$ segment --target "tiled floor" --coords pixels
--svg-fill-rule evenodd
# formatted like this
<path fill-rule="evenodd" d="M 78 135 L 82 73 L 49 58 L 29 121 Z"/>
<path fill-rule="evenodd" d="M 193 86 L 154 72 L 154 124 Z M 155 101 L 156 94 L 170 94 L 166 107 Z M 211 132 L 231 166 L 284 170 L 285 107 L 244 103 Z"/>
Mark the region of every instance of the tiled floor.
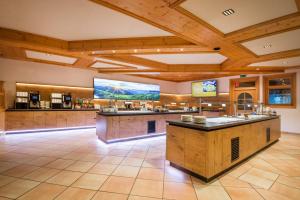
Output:
<path fill-rule="evenodd" d="M 160 137 L 107 145 L 97 140 L 94 129 L 84 130 L 10 135 L 0 136 L 0 199 L 47 200 L 53 199 L 64 200 L 127 200 L 156 200 L 160 199 L 193 200 L 241 200 L 245 199 L 254 200 L 271 200 L 300 199 L 300 135 L 290 134 L 283 134 L 280 141 L 243 164 L 211 183 L 207 184 L 172 167 L 165 160 L 165 137 Z"/>

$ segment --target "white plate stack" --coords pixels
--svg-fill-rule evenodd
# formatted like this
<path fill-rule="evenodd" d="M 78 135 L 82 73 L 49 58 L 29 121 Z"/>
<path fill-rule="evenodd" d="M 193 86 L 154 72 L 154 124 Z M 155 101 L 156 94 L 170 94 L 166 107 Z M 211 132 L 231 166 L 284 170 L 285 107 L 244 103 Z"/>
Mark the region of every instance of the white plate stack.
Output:
<path fill-rule="evenodd" d="M 193 118 L 193 116 L 191 115 L 181 115 L 181 121 L 186 122 L 192 122 Z"/>
<path fill-rule="evenodd" d="M 206 123 L 206 116 L 194 116 L 194 123 L 199 123 L 197 124 Z"/>

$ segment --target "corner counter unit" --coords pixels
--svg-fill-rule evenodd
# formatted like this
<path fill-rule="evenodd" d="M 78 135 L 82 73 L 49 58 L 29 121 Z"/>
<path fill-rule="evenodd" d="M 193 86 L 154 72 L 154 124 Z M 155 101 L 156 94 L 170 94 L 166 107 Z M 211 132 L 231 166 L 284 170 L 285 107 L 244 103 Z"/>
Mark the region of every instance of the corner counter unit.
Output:
<path fill-rule="evenodd" d="M 96 127 L 96 131 L 99 139 L 106 143 L 109 143 L 123 141 L 141 138 L 157 136 L 165 134 L 166 130 L 166 120 L 180 120 L 181 114 L 188 114 L 195 115 L 199 112 L 167 112 L 163 113 L 159 112 L 119 112 L 117 113 L 98 113 L 97 118 Z"/>
<path fill-rule="evenodd" d="M 96 125 L 96 110 L 92 109 L 83 110 L 67 109 L 42 109 L 36 110 L 32 109 L 32 110 L 28 109 L 24 110 L 14 109 L 10 109 L 5 111 L 5 132 L 7 133 L 22 132 L 43 131 L 47 130 L 68 129 L 82 128 L 95 127 Z"/>
<path fill-rule="evenodd" d="M 268 116 L 254 119 L 234 121 L 225 123 L 217 122 L 219 118 L 213 118 L 215 122 L 206 122 L 206 124 L 201 124 L 189 123 L 178 121 L 168 121 L 167 130 L 167 141 L 166 158 L 170 161 L 171 165 L 197 177 L 207 182 L 211 181 L 218 176 L 232 168 L 252 155 L 263 149 L 278 140 L 281 136 L 280 125 L 280 120 L 279 116 L 267 117 Z"/>

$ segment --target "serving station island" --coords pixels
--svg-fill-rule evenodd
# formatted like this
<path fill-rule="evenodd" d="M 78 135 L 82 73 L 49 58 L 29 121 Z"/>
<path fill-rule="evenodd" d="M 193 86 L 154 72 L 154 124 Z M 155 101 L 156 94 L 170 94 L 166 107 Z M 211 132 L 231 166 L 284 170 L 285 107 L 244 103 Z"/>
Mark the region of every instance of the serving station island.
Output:
<path fill-rule="evenodd" d="M 192 122 L 183 122 L 178 120 L 168 121 L 167 130 L 166 157 L 170 162 L 171 166 L 178 168 L 199 178 L 206 182 L 209 182 L 262 149 L 277 141 L 281 137 L 280 126 L 280 116 L 257 116 L 253 115 L 246 119 L 222 117 L 218 118 L 208 118 L 206 123 L 202 124 L 196 124 Z"/>
<path fill-rule="evenodd" d="M 166 120 L 179 120 L 182 114 L 187 114 L 195 115 L 199 113 L 197 111 L 193 112 L 185 112 L 181 111 L 177 112 L 159 112 L 145 111 L 147 112 L 139 111 L 121 111 L 114 113 L 106 113 L 100 112 L 97 114 L 96 127 L 96 132 L 99 139 L 106 143 L 109 143 L 134 139 L 158 136 L 166 133 Z"/>

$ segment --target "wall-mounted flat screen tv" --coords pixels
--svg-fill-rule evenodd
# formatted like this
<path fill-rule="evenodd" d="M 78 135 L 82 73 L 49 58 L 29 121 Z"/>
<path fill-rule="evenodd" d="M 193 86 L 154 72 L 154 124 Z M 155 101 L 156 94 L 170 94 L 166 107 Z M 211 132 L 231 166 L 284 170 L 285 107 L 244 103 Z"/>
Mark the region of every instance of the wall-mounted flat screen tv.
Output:
<path fill-rule="evenodd" d="M 202 81 L 192 82 L 192 97 L 213 97 L 217 96 L 217 80 L 204 80 L 206 81 Z"/>
<path fill-rule="evenodd" d="M 155 101 L 160 99 L 160 86 L 155 84 L 149 84 L 130 82 L 122 81 L 110 80 L 106 79 L 94 78 L 94 99 L 104 99 L 127 100 L 146 100 Z"/>

